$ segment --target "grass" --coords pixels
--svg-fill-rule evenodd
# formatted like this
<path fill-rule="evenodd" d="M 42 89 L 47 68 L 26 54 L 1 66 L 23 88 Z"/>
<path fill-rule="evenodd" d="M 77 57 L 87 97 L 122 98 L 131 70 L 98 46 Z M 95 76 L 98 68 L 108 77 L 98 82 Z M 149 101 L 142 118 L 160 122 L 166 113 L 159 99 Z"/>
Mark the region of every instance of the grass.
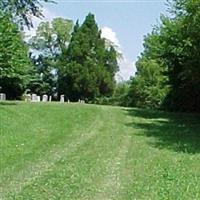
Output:
<path fill-rule="evenodd" d="M 31 103 L 9 102 L 0 104 L 0 193 L 0 199 L 31 200 L 99 200 L 113 199 L 118 200 L 148 199 L 191 200 L 200 199 L 200 115 L 184 114 L 175 114 L 135 109 L 128 109 L 116 107 L 74 104 L 46 103 Z"/>

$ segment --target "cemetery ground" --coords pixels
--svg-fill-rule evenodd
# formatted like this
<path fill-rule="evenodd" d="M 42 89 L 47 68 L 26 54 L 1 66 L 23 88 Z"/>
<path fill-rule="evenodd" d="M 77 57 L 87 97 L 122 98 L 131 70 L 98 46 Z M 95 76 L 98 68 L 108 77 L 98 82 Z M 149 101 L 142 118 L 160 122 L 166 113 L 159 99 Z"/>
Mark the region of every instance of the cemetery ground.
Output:
<path fill-rule="evenodd" d="M 0 154 L 0 199 L 50 200 L 87 200 L 102 200 L 113 199 L 117 200 L 148 199 L 156 200 L 161 199 L 179 200 L 200 199 L 200 116 L 191 114 L 176 114 L 136 109 L 106 106 L 102 106 L 72 103 L 41 103 L 3 102 L 0 105 Z"/>

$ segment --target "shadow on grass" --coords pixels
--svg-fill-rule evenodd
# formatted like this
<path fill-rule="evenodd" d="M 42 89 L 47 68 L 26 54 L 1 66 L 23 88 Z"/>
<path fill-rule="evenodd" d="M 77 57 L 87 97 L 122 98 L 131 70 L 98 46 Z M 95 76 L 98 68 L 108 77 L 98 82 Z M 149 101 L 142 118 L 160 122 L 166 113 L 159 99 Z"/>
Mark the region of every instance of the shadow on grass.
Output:
<path fill-rule="evenodd" d="M 19 103 L 14 102 L 10 101 L 0 101 L 0 106 L 3 105 L 18 105 Z"/>
<path fill-rule="evenodd" d="M 200 153 L 200 115 L 196 114 L 169 113 L 165 112 L 154 111 L 138 109 L 130 109 L 125 111 L 127 112 L 125 113 L 133 117 L 132 123 L 126 125 L 138 130 L 136 134 L 154 138 L 156 140 L 151 140 L 148 144 L 161 149 L 166 148 L 178 152 L 182 152 L 192 154 Z"/>

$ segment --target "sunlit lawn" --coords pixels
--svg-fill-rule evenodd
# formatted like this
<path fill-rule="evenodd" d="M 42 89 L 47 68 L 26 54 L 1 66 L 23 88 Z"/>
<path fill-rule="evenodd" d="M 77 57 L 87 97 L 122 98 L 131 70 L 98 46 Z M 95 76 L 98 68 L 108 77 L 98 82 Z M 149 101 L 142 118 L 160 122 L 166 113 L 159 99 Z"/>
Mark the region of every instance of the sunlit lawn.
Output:
<path fill-rule="evenodd" d="M 112 199 L 118 200 L 147 199 L 191 200 L 200 199 L 200 116 L 188 114 L 174 114 L 135 109 L 128 109 L 117 107 L 88 105 L 84 104 L 36 103 L 7 102 L 9 103 L 0 103 L 0 193 L 0 199 L 46 200 L 53 199 L 58 200 L 99 199 L 103 200 Z"/>

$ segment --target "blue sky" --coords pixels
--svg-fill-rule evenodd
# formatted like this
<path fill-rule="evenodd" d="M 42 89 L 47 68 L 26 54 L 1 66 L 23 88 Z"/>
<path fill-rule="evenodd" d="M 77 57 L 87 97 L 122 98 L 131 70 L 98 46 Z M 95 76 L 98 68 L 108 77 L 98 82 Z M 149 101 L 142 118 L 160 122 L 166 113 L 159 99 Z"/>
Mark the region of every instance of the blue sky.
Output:
<path fill-rule="evenodd" d="M 45 20 L 49 20 L 55 17 L 62 17 L 74 20 L 75 22 L 78 18 L 81 23 L 89 12 L 94 14 L 97 22 L 102 31 L 103 36 L 108 38 L 112 40 L 119 46 L 119 49 L 122 53 L 124 59 L 120 61 L 120 69 L 119 76 L 124 79 L 128 79 L 132 75 L 135 73 L 135 66 L 134 64 L 137 59 L 143 48 L 143 38 L 146 34 L 152 30 L 152 26 L 158 22 L 161 13 L 165 13 L 166 9 L 165 0 L 126 0 L 122 1 L 114 0 L 103 0 L 99 1 L 85 0 L 80 1 L 76 0 L 72 1 L 68 0 L 57 0 L 57 4 L 47 4 L 45 3 L 43 8 L 44 10 Z M 36 20 L 36 27 L 38 23 Z"/>

